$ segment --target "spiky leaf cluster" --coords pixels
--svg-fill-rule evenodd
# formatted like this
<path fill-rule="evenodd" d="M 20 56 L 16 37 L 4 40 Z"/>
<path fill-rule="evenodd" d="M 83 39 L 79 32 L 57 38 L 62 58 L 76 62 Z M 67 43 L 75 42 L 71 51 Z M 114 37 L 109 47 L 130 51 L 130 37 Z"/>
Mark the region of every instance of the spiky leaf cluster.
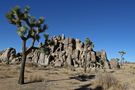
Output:
<path fill-rule="evenodd" d="M 11 24 L 16 25 L 18 29 L 17 30 L 18 35 L 23 39 L 26 40 L 30 38 L 34 39 L 35 40 L 39 41 L 40 37 L 39 34 L 43 32 L 48 28 L 46 24 L 43 24 L 45 20 L 44 17 L 39 17 L 41 18 L 37 19 L 31 15 L 30 15 L 29 11 L 30 13 L 30 7 L 27 6 L 23 9 L 22 9 L 18 6 L 15 7 L 9 11 L 6 15 L 7 18 Z"/>
<path fill-rule="evenodd" d="M 48 34 L 44 34 L 44 37 L 47 41 L 49 39 L 49 35 Z"/>
<path fill-rule="evenodd" d="M 50 39 L 49 38 L 49 34 L 44 34 L 45 42 L 44 43 L 45 47 L 47 45 L 54 45 L 54 41 Z"/>
<path fill-rule="evenodd" d="M 93 48 L 94 46 L 94 45 L 92 41 L 88 38 L 86 38 L 85 41 L 86 46 L 88 46 L 92 45 Z"/>
<path fill-rule="evenodd" d="M 121 60 L 118 58 L 116 58 L 116 61 L 119 62 Z"/>
<path fill-rule="evenodd" d="M 121 51 L 117 52 L 123 56 L 123 55 L 127 53 L 123 50 Z"/>

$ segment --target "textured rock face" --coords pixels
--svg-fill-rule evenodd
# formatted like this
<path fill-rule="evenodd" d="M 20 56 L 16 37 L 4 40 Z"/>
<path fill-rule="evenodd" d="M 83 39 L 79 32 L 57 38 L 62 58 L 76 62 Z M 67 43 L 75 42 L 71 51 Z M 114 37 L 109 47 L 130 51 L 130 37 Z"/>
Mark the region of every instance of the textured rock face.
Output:
<path fill-rule="evenodd" d="M 91 51 L 91 60 L 92 62 L 96 62 L 96 57 L 95 52 Z"/>
<path fill-rule="evenodd" d="M 76 49 L 80 51 L 82 51 L 82 46 L 83 46 L 80 40 L 78 39 L 76 39 Z"/>
<path fill-rule="evenodd" d="M 92 44 L 85 48 L 84 45 L 85 44 L 78 39 L 69 38 L 65 38 L 65 36 L 63 35 L 61 36 L 55 36 L 50 39 L 53 43 L 54 41 L 54 45 L 48 45 L 47 47 L 51 48 L 49 49 L 51 50 L 49 55 L 45 55 L 45 54 L 39 52 L 39 54 L 36 53 L 38 52 L 33 52 L 34 55 L 32 59 L 33 59 L 32 61 L 41 65 L 47 66 L 48 65 L 52 65 L 58 67 L 60 67 L 66 65 L 77 67 L 83 67 L 85 58 L 87 61 L 87 66 L 92 67 L 92 66 L 97 67 L 99 66 L 97 65 L 107 68 L 109 68 L 109 65 L 108 65 L 106 52 L 103 50 L 99 52 L 94 51 L 92 45 Z"/>
<path fill-rule="evenodd" d="M 43 46 L 41 42 L 38 46 L 40 49 L 36 49 L 31 51 L 32 52 L 27 55 L 27 62 L 31 62 L 39 65 L 40 66 L 47 66 L 49 65 L 59 67 L 67 65 L 70 66 L 78 67 L 82 67 L 84 66 L 84 62 L 86 59 L 87 63 L 87 66 L 90 67 L 98 67 L 100 66 L 108 68 L 107 58 L 106 52 L 102 50 L 103 51 L 98 52 L 94 51 L 93 48 L 92 44 L 91 44 L 87 46 L 82 42 L 78 39 L 69 38 L 65 38 L 65 36 L 63 35 L 61 36 L 55 36 L 49 39 L 50 42 L 53 42 L 53 45 L 49 44 L 45 47 L 47 47 L 46 51 L 47 49 L 48 54 L 41 52 L 41 46 L 42 48 Z M 7 60 L 9 61 L 15 58 L 18 58 L 18 56 L 16 56 L 16 52 L 15 49 L 11 48 L 8 49 L 7 49 L 2 53 L 0 53 L 0 57 L 1 61 L 5 61 Z M 15 60 L 19 60 L 21 59 L 17 59 Z"/>
<path fill-rule="evenodd" d="M 12 61 L 12 60 L 16 58 L 16 50 L 13 48 L 7 48 L 7 49 L 1 52 L 0 57 L 0 61 L 4 63 L 8 63 Z"/>

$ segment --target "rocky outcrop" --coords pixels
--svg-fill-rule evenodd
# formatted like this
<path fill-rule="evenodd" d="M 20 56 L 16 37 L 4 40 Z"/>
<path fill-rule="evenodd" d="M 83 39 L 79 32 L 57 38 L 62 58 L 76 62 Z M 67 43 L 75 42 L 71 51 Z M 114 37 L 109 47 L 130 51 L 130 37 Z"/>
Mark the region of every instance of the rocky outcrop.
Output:
<path fill-rule="evenodd" d="M 8 48 L 6 49 L 2 51 L 1 50 L 0 57 L 0 61 L 3 63 L 9 63 L 16 58 L 16 50 L 13 48 Z"/>
<path fill-rule="evenodd" d="M 107 59 L 107 56 L 105 51 L 103 50 L 99 52 L 94 51 L 93 48 L 92 44 L 87 47 L 85 47 L 85 44 L 78 39 L 70 38 L 65 38 L 65 36 L 64 35 L 60 36 L 55 36 L 49 39 L 49 42 L 53 42 L 53 46 L 52 44 L 48 44 L 47 46 L 41 46 L 41 43 L 39 46 L 48 50 L 49 54 L 44 54 L 46 53 L 39 51 L 41 50 L 34 50 L 29 54 L 28 54 L 27 58 L 30 58 L 31 56 L 31 60 L 28 60 L 34 63 L 37 63 L 38 65 L 45 66 L 51 65 L 56 67 L 67 66 L 81 67 L 85 66 L 84 65 L 85 58 L 87 61 L 87 67 L 93 67 L 106 68 L 110 68 L 109 63 Z"/>
<path fill-rule="evenodd" d="M 85 43 L 81 42 L 79 39 L 69 38 L 68 36 L 66 39 L 64 35 L 60 36 L 55 36 L 51 38 L 47 41 L 45 46 L 41 43 L 37 46 L 39 46 L 39 49 L 32 50 L 27 56 L 27 62 L 30 62 L 36 64 L 40 66 L 47 66 L 49 65 L 57 67 L 66 66 L 83 67 L 84 65 L 84 64 L 85 59 L 87 63 L 87 67 L 88 67 L 109 68 L 109 64 L 108 64 L 106 52 L 103 50 L 99 52 L 94 51 L 93 48 L 92 43 L 86 47 Z M 0 55 L 0 59 L 2 62 L 7 61 L 14 62 L 18 60 L 20 61 L 20 59 L 21 55 L 16 55 L 16 53 L 15 49 L 11 48 L 7 49 L 3 52 Z"/>

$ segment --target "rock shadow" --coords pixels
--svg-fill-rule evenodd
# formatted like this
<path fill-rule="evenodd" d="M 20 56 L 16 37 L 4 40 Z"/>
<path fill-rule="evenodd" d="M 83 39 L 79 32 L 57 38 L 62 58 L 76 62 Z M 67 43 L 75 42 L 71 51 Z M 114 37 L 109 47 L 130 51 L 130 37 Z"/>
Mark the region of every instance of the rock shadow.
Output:
<path fill-rule="evenodd" d="M 90 88 L 91 84 L 85 84 L 87 85 L 83 85 L 76 89 L 73 90 L 103 90 L 103 87 L 102 86 L 98 86 L 95 88 L 94 89 Z"/>
<path fill-rule="evenodd" d="M 34 81 L 26 81 L 24 84 L 36 83 L 39 83 L 44 81 L 42 80 L 36 80 Z"/>
<path fill-rule="evenodd" d="M 83 85 L 76 89 L 73 90 L 92 90 L 88 87 L 92 85 L 90 84 L 85 84 L 87 85 Z"/>
<path fill-rule="evenodd" d="M 82 82 L 90 80 L 95 78 L 95 75 L 87 75 L 81 74 L 83 75 L 79 75 L 72 77 L 69 78 L 72 79 L 78 80 Z"/>

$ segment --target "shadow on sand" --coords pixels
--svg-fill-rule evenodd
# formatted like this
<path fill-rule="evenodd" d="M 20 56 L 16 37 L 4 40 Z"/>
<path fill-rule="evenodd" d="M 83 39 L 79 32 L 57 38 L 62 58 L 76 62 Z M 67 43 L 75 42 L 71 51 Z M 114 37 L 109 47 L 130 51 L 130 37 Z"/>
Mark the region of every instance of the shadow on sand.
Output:
<path fill-rule="evenodd" d="M 83 85 L 76 89 L 73 90 L 102 90 L 104 89 L 100 86 L 98 86 L 95 88 L 94 89 L 90 88 L 91 84 L 85 84 L 87 85 Z"/>
<path fill-rule="evenodd" d="M 48 82 L 55 82 L 60 81 L 73 79 L 77 80 L 81 82 L 90 81 L 90 80 L 95 78 L 95 75 L 87 75 L 81 74 L 83 75 L 79 75 L 71 77 L 64 79 L 50 80 L 45 81 Z M 85 84 L 87 85 L 83 85 L 79 86 L 79 88 L 73 90 L 102 90 L 104 89 L 100 86 L 98 86 L 95 88 L 94 89 L 90 88 L 91 84 Z M 35 80 L 37 81 L 25 82 L 25 84 L 33 83 L 42 82 L 44 81 L 39 81 Z"/>
<path fill-rule="evenodd" d="M 35 83 L 44 82 L 40 80 L 38 81 L 27 81 L 23 84 L 26 84 Z"/>
<path fill-rule="evenodd" d="M 95 75 L 77 75 L 79 76 L 71 77 L 70 78 L 70 79 L 74 79 L 78 80 L 82 82 L 88 81 L 95 78 Z M 103 90 L 103 87 L 102 86 L 98 86 L 95 88 L 93 89 L 89 87 L 93 84 L 84 84 L 86 85 L 82 85 L 78 88 L 73 90 Z"/>
<path fill-rule="evenodd" d="M 70 77 L 70 79 L 73 79 L 78 80 L 83 82 L 86 81 L 90 80 L 95 78 L 95 75 L 86 75 L 82 74 L 84 75 L 73 76 L 75 77 Z"/>

